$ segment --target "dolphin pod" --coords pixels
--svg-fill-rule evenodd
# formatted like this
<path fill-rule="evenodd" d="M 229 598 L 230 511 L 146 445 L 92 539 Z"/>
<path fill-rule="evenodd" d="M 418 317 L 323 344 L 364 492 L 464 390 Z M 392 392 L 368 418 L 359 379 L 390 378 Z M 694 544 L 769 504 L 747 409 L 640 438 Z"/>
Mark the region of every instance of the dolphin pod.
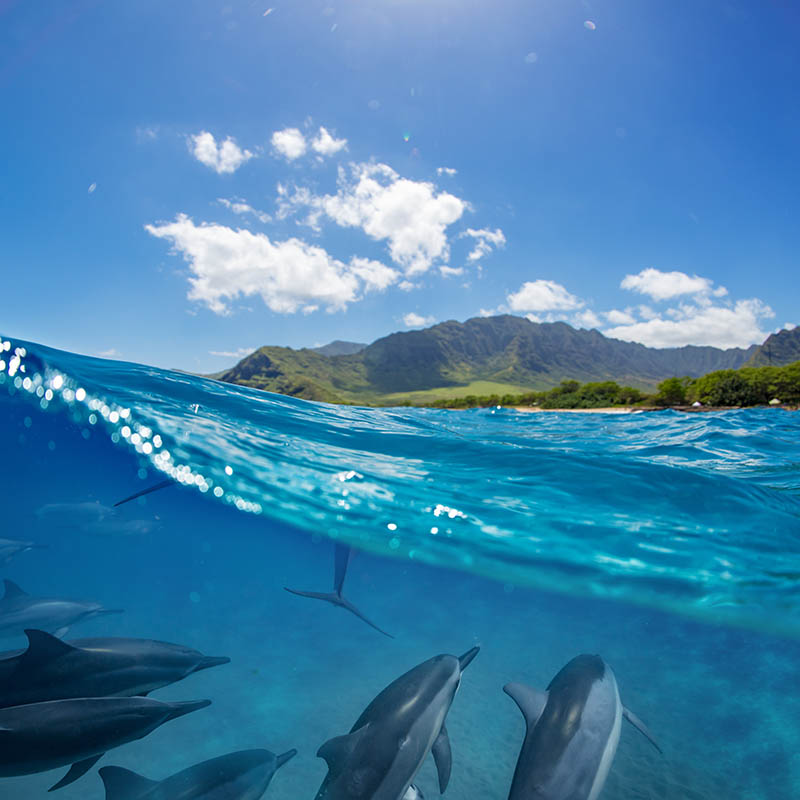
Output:
<path fill-rule="evenodd" d="M 415 667 L 394 681 L 377 695 L 360 716 L 348 734 L 328 740 L 317 752 L 327 763 L 328 771 L 315 800 L 351 800 L 356 797 L 374 800 L 409 800 L 422 795 L 412 783 L 429 752 L 433 753 L 441 793 L 445 791 L 451 774 L 451 749 L 444 721 L 460 684 L 462 673 L 480 650 L 474 647 L 461 656 L 439 655 Z"/>
<path fill-rule="evenodd" d="M 27 629 L 28 649 L 20 653 L 0 654 L 0 708 L 61 699 L 143 695 L 183 679 L 193 673 L 230 662 L 228 657 L 208 657 L 193 649 L 173 644 L 145 639 L 107 638 L 81 639 L 67 643 L 42 631 Z"/>
<path fill-rule="evenodd" d="M 167 703 L 144 697 L 126 698 L 86 698 L 52 701 L 0 709 L 0 777 L 18 776 L 42 772 L 71 764 L 69 771 L 50 791 L 62 788 L 80 778 L 109 750 L 144 737 L 163 724 L 210 705 L 210 700 Z"/>
<path fill-rule="evenodd" d="M 661 753 L 660 748 L 642 722 L 622 705 L 615 677 L 610 667 L 598 655 L 578 655 L 562 668 L 543 693 L 518 683 L 507 684 L 503 689 L 518 705 L 526 721 L 526 733 L 517 764 L 508 800 L 595 800 L 603 787 L 616 751 L 620 735 L 621 721 L 624 717 L 642 732 Z"/>
<path fill-rule="evenodd" d="M 297 754 L 293 749 L 280 755 L 276 755 L 266 750 L 255 750 L 241 751 L 208 760 L 188 768 L 162 781 L 153 781 L 124 768 L 112 766 L 100 768 L 99 773 L 105 786 L 107 800 L 212 800 L 257 800 L 263 795 L 277 770 Z"/>
<path fill-rule="evenodd" d="M 348 546 L 336 543 L 334 556 L 335 560 L 334 586 L 332 592 L 320 592 L 302 591 L 285 587 L 288 592 L 300 596 L 327 601 L 335 606 L 343 608 L 352 613 L 371 627 L 390 638 L 394 638 L 393 636 L 381 628 L 364 615 L 356 606 L 343 596 L 343 587 L 350 558 L 353 550 Z"/>
<path fill-rule="evenodd" d="M 73 624 L 102 615 L 122 613 L 120 609 L 107 609 L 98 603 L 82 602 L 53 598 L 43 598 L 31 596 L 12 581 L 5 579 L 5 593 L 0 603 L 0 638 L 20 635 L 27 629 L 41 629 L 60 637 L 64 635 Z"/>

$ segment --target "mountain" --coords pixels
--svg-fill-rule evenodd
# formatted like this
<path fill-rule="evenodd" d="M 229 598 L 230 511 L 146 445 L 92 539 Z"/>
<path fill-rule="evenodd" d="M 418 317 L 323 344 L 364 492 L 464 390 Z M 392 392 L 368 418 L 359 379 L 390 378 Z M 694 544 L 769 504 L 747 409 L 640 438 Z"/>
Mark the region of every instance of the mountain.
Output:
<path fill-rule="evenodd" d="M 340 340 L 335 340 L 326 345 L 309 349 L 326 356 L 352 355 L 364 350 L 368 345 L 364 343 L 359 343 Z"/>
<path fill-rule="evenodd" d="M 800 360 L 800 325 L 791 330 L 783 330 L 775 334 L 771 334 L 755 351 L 745 366 L 765 366 L 769 365 L 782 366 Z"/>
<path fill-rule="evenodd" d="M 577 330 L 563 322 L 535 323 L 509 315 L 444 322 L 427 329 L 395 333 L 381 338 L 356 353 L 330 356 L 309 348 L 263 347 L 220 375 L 221 380 L 315 400 L 376 404 L 469 394 L 479 382 L 483 393 L 551 388 L 565 378 L 583 381 L 611 380 L 648 390 L 667 377 L 675 375 L 697 377 L 711 371 L 742 366 L 757 350 L 756 346 L 723 350 L 713 347 L 649 348 L 642 345 L 608 338 L 596 330 Z"/>

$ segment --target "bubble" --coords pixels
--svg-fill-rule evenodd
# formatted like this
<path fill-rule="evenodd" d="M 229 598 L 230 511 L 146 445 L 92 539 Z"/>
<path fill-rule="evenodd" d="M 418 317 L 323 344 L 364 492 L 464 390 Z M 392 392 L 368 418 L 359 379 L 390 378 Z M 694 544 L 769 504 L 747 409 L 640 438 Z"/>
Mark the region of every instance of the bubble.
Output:
<path fill-rule="evenodd" d="M 233 470 L 231 466 L 230 465 L 226 465 L 224 469 L 226 475 L 231 476 L 232 476 L 233 472 Z"/>
<path fill-rule="evenodd" d="M 403 139 L 406 143 L 407 142 L 410 140 L 410 133 L 404 133 L 403 135 Z"/>
<path fill-rule="evenodd" d="M 216 486 L 213 491 L 214 496 L 218 498 L 223 496 L 223 491 L 222 487 Z"/>
<path fill-rule="evenodd" d="M 76 390 L 75 394 L 75 398 L 78 402 L 82 402 L 85 398 L 86 397 L 86 393 L 84 389 L 80 388 Z"/>
<path fill-rule="evenodd" d="M 394 537 L 389 541 L 389 547 L 394 550 L 398 549 L 400 545 L 400 542 L 398 538 Z"/>
<path fill-rule="evenodd" d="M 596 25 L 593 21 L 589 20 L 586 20 L 583 24 L 586 29 L 592 31 L 596 30 Z"/>
<path fill-rule="evenodd" d="M 387 526 L 388 530 L 393 531 L 397 530 L 397 524 L 393 523 L 388 523 Z"/>

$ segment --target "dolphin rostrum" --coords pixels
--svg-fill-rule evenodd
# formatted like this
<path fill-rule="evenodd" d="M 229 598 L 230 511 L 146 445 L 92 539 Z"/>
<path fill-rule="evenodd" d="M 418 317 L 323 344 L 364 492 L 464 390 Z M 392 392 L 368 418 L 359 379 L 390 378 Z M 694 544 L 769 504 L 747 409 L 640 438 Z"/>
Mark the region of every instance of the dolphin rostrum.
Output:
<path fill-rule="evenodd" d="M 207 657 L 195 650 L 178 645 L 146 639 L 102 638 L 74 640 L 68 643 L 40 630 L 26 630 L 29 645 L 26 651 L 0 654 L 0 708 L 59 699 L 144 695 L 202 670 L 230 662 L 228 657 Z"/>
<path fill-rule="evenodd" d="M 329 740 L 317 752 L 328 763 L 328 771 L 315 800 L 353 800 L 359 798 L 374 800 L 408 800 L 421 797 L 421 793 L 412 783 L 428 753 L 432 752 L 437 770 L 440 789 L 443 793 L 449 781 L 451 769 L 451 749 L 445 725 L 445 719 L 461 681 L 462 672 L 480 650 L 474 647 L 461 656 L 439 655 L 418 665 L 397 679 L 377 695 L 360 716 L 348 734 Z"/>
<path fill-rule="evenodd" d="M 48 546 L 39 544 L 29 541 L 15 540 L 0 538 L 0 565 L 7 563 L 14 557 L 19 554 L 34 549 L 42 549 Z"/>
<path fill-rule="evenodd" d="M 550 683 L 545 693 L 539 692 L 519 683 L 508 683 L 503 689 L 518 705 L 524 716 L 527 727 L 508 800 L 595 800 L 602 789 L 614 758 L 620 736 L 621 720 L 623 716 L 643 733 L 661 753 L 659 747 L 643 723 L 621 703 L 615 676 L 610 668 L 600 656 L 583 654 L 576 657 L 563 667 Z"/>
<path fill-rule="evenodd" d="M 71 601 L 62 599 L 33 597 L 25 592 L 16 584 L 9 580 L 4 580 L 5 593 L 0 603 L 0 638 L 22 634 L 27 629 L 41 629 L 61 637 L 68 631 L 69 627 L 77 622 L 106 614 L 121 613 L 121 609 L 107 609 L 96 603 Z"/>
<path fill-rule="evenodd" d="M 72 764 L 68 772 L 50 791 L 62 788 L 84 775 L 108 750 L 144 737 L 166 722 L 210 705 L 210 700 L 167 703 L 144 697 L 126 698 L 87 698 L 52 701 L 0 709 L 0 777 L 33 774 Z"/>
<path fill-rule="evenodd" d="M 99 773 L 105 786 L 107 800 L 212 800 L 257 800 L 262 797 L 277 769 L 294 757 L 297 751 L 293 749 L 280 755 L 262 749 L 235 752 L 199 763 L 161 781 L 153 781 L 124 768 L 113 766 L 100 768 Z"/>
<path fill-rule="evenodd" d="M 349 546 L 335 543 L 335 571 L 333 592 L 320 592 L 302 591 L 284 587 L 287 591 L 296 595 L 327 601 L 336 606 L 346 609 L 370 626 L 390 638 L 394 638 L 392 635 L 382 629 L 365 616 L 359 609 L 343 596 L 343 587 L 349 562 L 352 552 Z"/>

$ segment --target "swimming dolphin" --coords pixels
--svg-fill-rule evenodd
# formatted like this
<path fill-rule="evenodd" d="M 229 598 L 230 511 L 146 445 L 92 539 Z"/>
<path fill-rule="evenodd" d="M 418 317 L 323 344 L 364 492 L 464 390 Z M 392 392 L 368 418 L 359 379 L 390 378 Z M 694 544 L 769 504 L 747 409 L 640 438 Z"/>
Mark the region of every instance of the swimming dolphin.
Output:
<path fill-rule="evenodd" d="M 236 752 L 208 760 L 188 768 L 162 781 L 153 781 L 124 768 L 113 766 L 100 768 L 99 773 L 105 786 L 107 800 L 212 800 L 257 800 L 262 797 L 277 769 L 294 757 L 297 751 L 293 749 L 279 756 L 262 749 Z"/>
<path fill-rule="evenodd" d="M 26 630 L 29 645 L 26 651 L 0 654 L 0 708 L 61 699 L 143 695 L 183 679 L 193 673 L 230 662 L 228 657 L 207 657 L 195 650 L 178 645 L 145 639 L 101 638 L 74 640 L 68 643 L 40 630 Z"/>
<path fill-rule="evenodd" d="M 0 565 L 7 563 L 15 556 L 21 553 L 34 549 L 46 548 L 46 545 L 42 545 L 29 541 L 15 540 L 0 538 Z"/>
<path fill-rule="evenodd" d="M 42 772 L 72 764 L 68 772 L 50 791 L 64 787 L 84 775 L 108 750 L 144 737 L 166 722 L 210 705 L 210 700 L 167 703 L 144 697 L 127 698 L 87 698 L 52 701 L 0 709 L 0 777 L 18 776 Z"/>
<path fill-rule="evenodd" d="M 352 552 L 351 547 L 337 543 L 335 547 L 335 564 L 334 587 L 333 592 L 326 593 L 302 591 L 284 587 L 288 592 L 300 596 L 323 600 L 349 611 L 373 628 L 390 638 L 394 638 L 392 635 L 382 629 L 370 620 L 342 594 L 345 579 L 348 565 Z"/>
<path fill-rule="evenodd" d="M 409 800 L 422 796 L 412 783 L 428 753 L 432 752 L 437 769 L 440 791 L 444 792 L 449 780 L 451 769 L 451 749 L 445 725 L 445 719 L 461 681 L 462 672 L 480 650 L 474 647 L 461 656 L 440 655 L 422 663 L 400 677 L 383 690 L 368 706 L 355 723 L 349 734 L 337 737 L 323 744 L 317 753 L 328 763 L 328 773 L 319 790 L 315 800 Z"/>
<path fill-rule="evenodd" d="M 660 748 L 642 722 L 621 704 L 616 681 L 612 670 L 600 656 L 583 654 L 573 659 L 554 677 L 544 694 L 519 683 L 508 683 L 503 690 L 517 703 L 525 718 L 527 730 L 517 764 L 508 800 L 595 800 L 603 787 L 616 751 L 620 735 L 621 721 L 623 716 L 642 732 L 661 753 Z"/>
<path fill-rule="evenodd" d="M 70 626 L 80 621 L 107 614 L 122 613 L 122 609 L 106 609 L 98 603 L 82 602 L 51 598 L 42 598 L 30 596 L 16 584 L 9 580 L 4 580 L 5 594 L 0 603 L 0 638 L 21 634 L 27 629 L 41 629 L 61 637 L 67 632 Z"/>

